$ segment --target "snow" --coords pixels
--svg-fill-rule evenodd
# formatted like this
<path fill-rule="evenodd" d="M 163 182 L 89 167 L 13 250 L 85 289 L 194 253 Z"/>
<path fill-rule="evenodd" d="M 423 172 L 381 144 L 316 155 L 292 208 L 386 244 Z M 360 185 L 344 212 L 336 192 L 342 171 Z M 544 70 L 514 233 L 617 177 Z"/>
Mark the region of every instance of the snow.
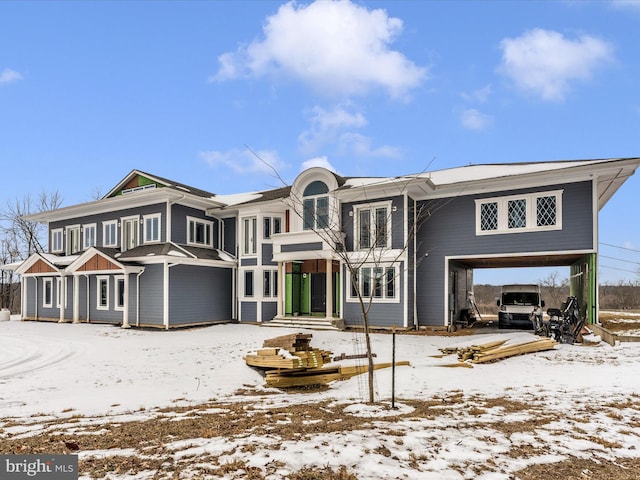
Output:
<path fill-rule="evenodd" d="M 71 429 L 89 425 L 99 427 L 106 417 L 111 424 L 157 417 L 160 407 L 190 407 L 179 413 L 161 413 L 166 422 L 203 415 L 203 410 L 190 410 L 191 406 L 211 401 L 221 402 L 220 408 L 212 406 L 205 412 L 224 413 L 225 402 L 250 403 L 255 410 L 265 411 L 282 406 L 331 401 L 330 408 L 343 408 L 345 413 L 381 425 L 376 436 L 369 430 L 340 431 L 306 436 L 294 441 L 269 435 L 184 439 L 164 446 L 176 460 L 206 453 L 231 462 L 248 446 L 254 453 L 243 457 L 249 465 L 264 469 L 282 463 L 268 478 L 279 479 L 309 465 L 337 468 L 345 465 L 361 479 L 420 477 L 424 479 L 513 478 L 511 473 L 530 464 L 560 461 L 569 455 L 589 457 L 594 451 L 602 458 L 640 457 L 640 429 L 638 411 L 625 406 L 616 411 L 617 422 L 607 412 L 594 409 L 586 419 L 558 416 L 558 420 L 535 431 L 509 434 L 495 429 L 495 422 L 516 424 L 533 418 L 529 410 L 511 411 L 500 405 L 471 409 L 473 399 L 507 397 L 513 401 L 544 406 L 548 411 L 573 412 L 579 403 L 593 404 L 637 399 L 640 392 L 637 373 L 640 369 L 640 344 L 557 345 L 553 350 L 515 357 L 491 364 L 477 364 L 472 368 L 442 368 L 456 361 L 455 355 L 436 359 L 440 348 L 486 343 L 501 338 L 513 343 L 535 339 L 531 333 L 502 331 L 461 337 L 396 335 L 396 359 L 410 361 L 412 366 L 396 368 L 395 409 L 390 408 L 392 369 L 376 370 L 376 389 L 380 403 L 367 404 L 364 375 L 330 385 L 328 389 L 299 394 L 264 388 L 264 378 L 245 364 L 242 356 L 261 347 L 265 339 L 296 332 L 313 333 L 312 346 L 336 353 L 360 353 L 363 343 L 360 333 L 277 328 L 233 324 L 172 331 L 125 329 L 107 325 L 31 322 L 20 322 L 14 316 L 10 322 L 0 322 L 0 435 L 34 435 L 48 419 L 57 418 L 65 422 L 56 429 Z M 391 334 L 373 334 L 372 342 L 377 362 L 391 362 Z M 430 411 L 443 414 L 413 418 L 411 400 L 443 399 Z M 117 444 L 112 451 L 81 451 L 81 458 L 141 454 L 130 449 L 117 450 Z M 516 458 L 508 451 L 517 445 L 537 448 L 535 455 Z M 473 470 L 486 462 L 494 466 L 490 473 Z M 607 449 L 593 441 L 596 435 L 609 441 Z M 457 396 L 464 399 L 465 408 L 454 408 Z M 390 434 L 389 419 L 396 418 L 393 428 L 402 434 Z M 253 396 L 240 395 L 239 390 L 253 390 Z M 146 477 L 142 472 L 135 478 L 153 478 L 153 471 Z"/>

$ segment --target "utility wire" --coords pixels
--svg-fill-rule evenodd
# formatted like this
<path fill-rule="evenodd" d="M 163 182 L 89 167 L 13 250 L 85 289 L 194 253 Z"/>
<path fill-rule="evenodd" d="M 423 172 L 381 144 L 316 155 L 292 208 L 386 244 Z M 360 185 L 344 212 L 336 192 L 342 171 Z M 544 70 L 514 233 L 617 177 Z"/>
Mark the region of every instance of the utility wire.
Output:
<path fill-rule="evenodd" d="M 621 249 L 638 253 L 640 253 L 640 250 L 627 247 L 620 246 L 602 242 L 599 242 L 600 245 L 603 245 L 615 248 Z"/>
<path fill-rule="evenodd" d="M 636 274 L 639 272 L 635 271 L 624 269 L 613 267 L 606 265 L 602 265 L 602 264 L 598 266 L 601 268 L 606 268 L 614 270 L 621 271 L 629 273 Z"/>
<path fill-rule="evenodd" d="M 640 262 L 631 261 L 626 259 L 624 259 L 608 256 L 602 255 L 598 255 L 600 259 L 601 258 L 605 258 L 609 259 L 623 262 L 638 265 L 640 265 Z"/>

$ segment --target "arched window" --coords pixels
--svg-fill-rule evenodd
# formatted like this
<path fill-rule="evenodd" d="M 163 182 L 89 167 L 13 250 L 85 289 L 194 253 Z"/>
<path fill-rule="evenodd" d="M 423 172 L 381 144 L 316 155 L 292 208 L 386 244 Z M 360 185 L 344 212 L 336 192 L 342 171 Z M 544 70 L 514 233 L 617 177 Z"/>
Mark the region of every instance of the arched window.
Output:
<path fill-rule="evenodd" d="M 327 228 L 329 224 L 329 199 L 327 194 L 329 190 L 326 184 L 321 181 L 314 181 L 307 185 L 303 192 L 303 230 L 309 230 Z"/>

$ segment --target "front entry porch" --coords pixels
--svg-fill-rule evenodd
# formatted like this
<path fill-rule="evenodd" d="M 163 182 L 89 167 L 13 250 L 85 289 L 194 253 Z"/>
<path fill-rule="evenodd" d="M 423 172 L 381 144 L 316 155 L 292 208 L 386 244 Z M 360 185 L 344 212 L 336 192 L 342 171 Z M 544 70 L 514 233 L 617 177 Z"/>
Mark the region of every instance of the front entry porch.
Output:
<path fill-rule="evenodd" d="M 345 326 L 341 317 L 340 274 L 340 262 L 330 259 L 314 259 L 278 263 L 279 278 L 284 278 L 284 295 L 279 295 L 277 315 L 272 321 L 264 324 L 275 326 L 297 326 L 306 328 L 327 329 L 341 329 Z"/>

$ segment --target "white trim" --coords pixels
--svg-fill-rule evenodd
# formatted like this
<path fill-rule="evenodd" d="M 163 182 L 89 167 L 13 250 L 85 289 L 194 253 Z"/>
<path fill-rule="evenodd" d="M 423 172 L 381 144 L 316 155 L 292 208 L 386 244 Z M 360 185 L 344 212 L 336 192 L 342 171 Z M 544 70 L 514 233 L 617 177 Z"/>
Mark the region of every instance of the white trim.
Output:
<path fill-rule="evenodd" d="M 162 236 L 162 217 L 161 213 L 156 213 L 152 214 L 142 215 L 142 244 L 160 243 Z M 157 238 L 147 239 L 148 228 L 147 221 L 151 221 L 152 225 L 151 234 L 155 229 L 157 234 Z M 157 220 L 157 228 L 153 229 L 153 220 Z"/>
<path fill-rule="evenodd" d="M 52 230 L 51 231 L 51 245 L 50 252 L 55 253 L 64 252 L 64 228 L 57 228 Z"/>
<path fill-rule="evenodd" d="M 61 276 L 56 278 L 56 308 L 61 308 L 61 303 L 63 304 L 62 308 L 66 309 L 67 307 L 66 289 L 66 285 L 62 285 L 67 277 Z"/>
<path fill-rule="evenodd" d="M 131 215 L 133 216 L 121 217 L 120 222 L 120 242 L 121 250 L 124 251 L 132 249 L 140 245 L 140 215 Z M 135 222 L 135 226 L 136 236 L 134 244 L 130 245 L 125 242 L 125 235 L 126 231 L 125 224 L 129 222 Z"/>
<path fill-rule="evenodd" d="M 82 250 L 85 250 L 89 248 L 97 245 L 97 223 L 92 223 L 90 224 L 82 224 Z M 93 242 L 91 244 L 87 244 L 87 232 L 93 229 L 93 239 L 92 237 Z"/>
<path fill-rule="evenodd" d="M 213 248 L 213 237 L 214 223 L 211 221 L 196 217 L 188 216 L 186 218 L 186 237 L 187 245 L 198 247 L 207 248 Z M 198 236 L 195 233 L 195 229 L 198 224 L 202 224 L 205 228 L 203 232 L 205 236 L 205 242 L 198 242 L 190 238 L 191 228 L 192 222 L 194 225 L 194 236 Z M 208 234 L 207 236 L 206 228 L 208 228 Z M 208 235 L 209 242 L 206 241 Z"/>
<path fill-rule="evenodd" d="M 484 198 L 475 200 L 475 228 L 477 236 L 531 232 L 562 230 L 562 202 L 563 190 L 555 190 L 553 191 L 544 191 L 497 197 Z M 556 221 L 554 225 L 540 226 L 537 225 L 537 199 L 544 197 L 555 197 L 556 201 Z M 526 226 L 517 228 L 508 226 L 508 203 L 517 200 L 525 200 L 526 204 Z M 497 228 L 492 230 L 481 230 L 481 206 L 493 203 L 497 205 Z"/>
<path fill-rule="evenodd" d="M 246 216 L 239 219 L 241 236 L 239 244 L 240 244 L 241 257 L 255 257 L 258 253 L 258 240 L 260 236 L 258 230 L 258 216 Z M 247 229 L 246 225 L 250 227 Z"/>
<path fill-rule="evenodd" d="M 367 302 L 371 299 L 372 304 L 391 303 L 400 303 L 401 293 L 398 281 L 403 273 L 401 270 L 407 270 L 402 267 L 403 262 L 386 262 L 384 263 L 365 263 L 358 268 L 360 293 L 364 301 Z M 360 272 L 364 268 L 372 270 L 378 268 L 382 269 L 382 297 L 377 297 L 373 296 L 374 290 L 373 273 L 370 277 L 370 295 L 365 296 L 362 287 L 363 277 Z M 345 296 L 348 303 L 355 303 L 359 302 L 358 296 L 352 296 L 352 282 L 350 277 L 351 273 L 348 268 L 345 275 L 350 278 L 345 278 L 346 292 Z M 389 269 L 393 269 L 393 283 L 394 297 L 387 297 L 387 292 L 388 284 L 386 279 Z"/>
<path fill-rule="evenodd" d="M 82 246 L 81 229 L 80 224 L 76 224 L 72 225 L 65 226 L 65 250 L 66 255 L 72 255 L 82 251 Z M 72 232 L 76 234 L 76 242 L 71 243 L 73 235 L 69 234 Z"/>
<path fill-rule="evenodd" d="M 392 239 L 392 200 L 388 200 L 371 203 L 364 203 L 353 205 L 353 223 L 354 229 L 353 234 L 354 242 L 353 251 L 375 249 L 377 250 L 391 247 Z M 386 245 L 382 246 L 377 246 L 371 245 L 376 240 L 376 223 L 375 219 L 376 215 L 376 210 L 382 208 L 387 208 L 386 221 Z M 360 247 L 360 211 L 369 209 L 369 214 L 370 226 L 369 231 L 370 239 L 370 246 Z"/>
<path fill-rule="evenodd" d="M 117 275 L 113 277 L 114 279 L 114 310 L 119 311 L 124 311 L 126 302 L 126 297 L 127 293 L 125 288 L 123 296 L 123 304 L 121 305 L 118 304 L 119 296 L 119 284 L 120 280 L 126 288 L 125 275 Z"/>
<path fill-rule="evenodd" d="M 119 238 L 118 225 L 118 220 L 110 220 L 108 221 L 103 221 L 102 224 L 103 228 L 103 232 L 102 245 L 105 247 L 117 247 Z M 107 228 L 114 225 L 113 236 L 113 242 L 107 243 Z"/>
<path fill-rule="evenodd" d="M 109 311 L 110 286 L 110 275 L 100 275 L 96 277 L 96 309 L 103 311 Z M 106 281 L 106 305 L 103 305 L 101 301 L 102 300 L 101 289 L 101 282 Z"/>
<path fill-rule="evenodd" d="M 42 304 L 43 308 L 53 308 L 53 277 L 43 277 L 42 300 Z M 50 296 L 48 304 L 46 301 L 47 284 L 49 284 L 49 288 Z M 37 278 L 36 280 L 36 286 L 37 284 Z"/>

